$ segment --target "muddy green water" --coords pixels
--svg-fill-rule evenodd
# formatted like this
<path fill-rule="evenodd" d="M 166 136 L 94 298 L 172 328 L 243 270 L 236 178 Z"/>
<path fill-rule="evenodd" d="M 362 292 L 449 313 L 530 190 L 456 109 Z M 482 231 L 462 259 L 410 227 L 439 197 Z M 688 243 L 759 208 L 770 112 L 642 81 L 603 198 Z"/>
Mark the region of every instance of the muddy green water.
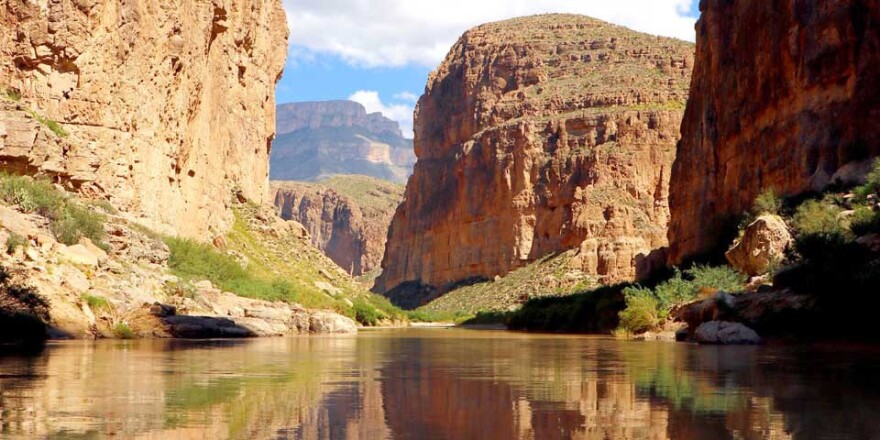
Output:
<path fill-rule="evenodd" d="M 38 356 L 0 356 L 0 438 L 233 439 L 624 439 L 880 439 L 880 355 L 873 349 L 833 346 L 820 349 L 789 347 L 701 347 L 680 344 L 618 341 L 610 338 L 540 335 L 454 329 L 368 330 L 357 336 L 262 339 L 243 341 L 121 341 L 52 343 Z"/>

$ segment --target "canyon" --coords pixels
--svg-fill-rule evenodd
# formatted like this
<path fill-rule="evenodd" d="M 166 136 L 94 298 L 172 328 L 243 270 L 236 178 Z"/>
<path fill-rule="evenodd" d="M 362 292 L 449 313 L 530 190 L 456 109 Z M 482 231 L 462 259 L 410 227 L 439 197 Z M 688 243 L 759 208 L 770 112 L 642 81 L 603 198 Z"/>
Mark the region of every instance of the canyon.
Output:
<path fill-rule="evenodd" d="M 414 149 L 418 159 L 402 202 L 391 224 L 381 273 L 374 288 L 398 300 L 424 288 L 437 293 L 457 283 L 501 276 L 551 254 L 574 249 L 578 254 L 572 265 L 602 283 L 636 279 L 666 261 L 660 250 L 667 245 L 668 184 L 693 64 L 693 44 L 644 34 L 582 16 L 543 15 L 481 25 L 465 33 L 430 77 L 416 110 Z"/>
<path fill-rule="evenodd" d="M 338 265 L 355 277 L 377 271 L 384 253 L 387 230 L 395 209 L 403 198 L 403 186 L 367 176 L 346 175 L 334 177 L 314 183 L 275 181 L 271 182 L 272 201 L 283 219 L 296 221 L 303 225 L 308 232 L 313 244 Z"/>
<path fill-rule="evenodd" d="M 14 99 L 0 106 L 0 159 L 7 170 L 46 176 L 93 198 L 104 199 L 156 229 L 203 239 L 232 225 L 232 213 L 228 205 L 233 188 L 253 200 L 263 200 L 268 189 L 268 153 L 274 133 L 274 91 L 286 58 L 287 24 L 280 0 L 196 0 L 120 2 L 104 0 L 56 0 L 40 2 L 9 0 L 0 11 L 0 79 L 4 95 Z M 52 126 L 52 132 L 42 131 L 40 125 Z"/>
<path fill-rule="evenodd" d="M 701 1 L 701 17 L 697 25 L 696 59 L 689 100 L 682 127 L 682 139 L 672 171 L 670 193 L 671 219 L 669 229 L 670 263 L 675 264 L 710 253 L 721 253 L 730 243 L 738 215 L 750 209 L 754 198 L 766 189 L 786 196 L 821 190 L 834 183 L 849 183 L 866 172 L 869 158 L 880 154 L 880 79 L 873 69 L 880 59 L 880 34 L 877 30 L 880 7 L 875 1 L 839 0 L 818 3 L 790 0 L 769 2 L 752 0 L 735 2 Z"/>
<path fill-rule="evenodd" d="M 367 113 L 363 105 L 352 101 L 324 101 L 291 103 L 279 105 L 276 112 L 278 136 L 273 143 L 270 159 L 271 180 L 316 181 L 336 175 L 360 174 L 403 184 L 411 173 L 415 158 L 411 140 L 404 137 L 397 122 L 387 118 L 380 113 Z"/>

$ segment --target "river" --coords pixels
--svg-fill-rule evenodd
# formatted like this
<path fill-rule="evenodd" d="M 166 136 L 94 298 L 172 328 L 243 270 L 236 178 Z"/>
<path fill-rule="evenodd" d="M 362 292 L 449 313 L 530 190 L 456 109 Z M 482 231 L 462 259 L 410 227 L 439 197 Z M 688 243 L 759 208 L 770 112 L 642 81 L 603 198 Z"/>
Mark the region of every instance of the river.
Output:
<path fill-rule="evenodd" d="M 728 439 L 880 439 L 880 352 L 862 347 L 829 346 L 822 349 L 785 346 L 743 347 L 715 347 L 668 343 L 621 341 L 606 337 L 544 335 L 456 329 L 365 330 L 356 336 L 261 339 L 234 341 L 144 340 L 52 343 L 37 355 L 0 356 L 0 438 L 121 439 Z"/>

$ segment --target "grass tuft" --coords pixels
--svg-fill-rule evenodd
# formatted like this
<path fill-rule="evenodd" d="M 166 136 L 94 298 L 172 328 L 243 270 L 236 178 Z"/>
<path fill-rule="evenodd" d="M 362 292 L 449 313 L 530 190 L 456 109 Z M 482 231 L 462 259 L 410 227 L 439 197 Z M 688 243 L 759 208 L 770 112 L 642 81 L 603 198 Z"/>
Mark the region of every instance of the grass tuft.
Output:
<path fill-rule="evenodd" d="M 80 204 L 72 198 L 46 181 L 32 178 L 28 176 L 14 176 L 6 174 L 0 174 L 0 200 L 10 204 L 16 205 L 24 212 L 37 214 L 49 219 L 52 232 L 58 241 L 67 245 L 77 244 L 82 237 L 89 239 L 98 246 L 102 247 L 106 234 L 104 229 L 105 217 Z"/>

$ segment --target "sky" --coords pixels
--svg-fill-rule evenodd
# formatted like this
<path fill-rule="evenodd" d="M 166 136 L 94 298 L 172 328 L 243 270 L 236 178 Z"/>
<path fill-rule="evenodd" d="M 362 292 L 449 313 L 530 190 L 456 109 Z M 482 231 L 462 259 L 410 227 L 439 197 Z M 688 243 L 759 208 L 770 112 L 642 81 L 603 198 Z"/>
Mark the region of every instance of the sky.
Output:
<path fill-rule="evenodd" d="M 412 137 L 412 114 L 416 101 L 424 89 L 429 73 L 438 66 L 459 36 L 470 28 L 483 23 L 539 13 L 574 13 L 587 15 L 639 31 L 695 41 L 694 25 L 698 15 L 698 0 L 283 0 L 290 30 L 288 60 L 276 93 L 277 103 L 321 100 L 350 99 L 361 103 L 371 112 L 380 112 L 400 123 L 406 137 Z"/>

